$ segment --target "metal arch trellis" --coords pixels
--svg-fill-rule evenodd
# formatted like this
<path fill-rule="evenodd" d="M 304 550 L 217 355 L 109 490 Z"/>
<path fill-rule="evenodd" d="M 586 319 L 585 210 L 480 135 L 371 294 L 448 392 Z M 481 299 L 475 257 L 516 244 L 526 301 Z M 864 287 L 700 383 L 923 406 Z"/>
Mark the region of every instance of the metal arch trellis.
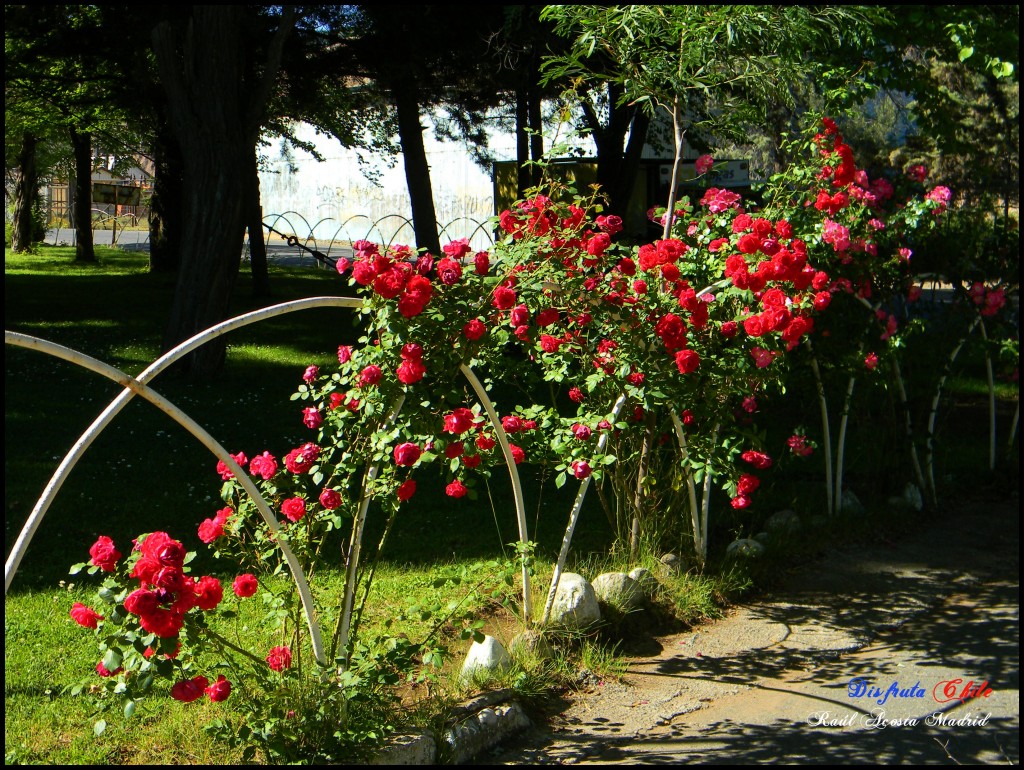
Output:
<path fill-rule="evenodd" d="M 300 310 L 326 307 L 361 308 L 364 300 L 348 297 L 316 297 L 279 304 L 227 320 L 192 337 L 161 356 L 134 378 L 115 368 L 72 349 L 38 338 L 5 330 L 5 343 L 38 350 L 74 363 L 122 384 L 126 387 L 100 414 L 74 444 L 57 468 L 26 521 L 5 564 L 5 595 L 38 527 L 68 475 L 95 439 L 136 394 L 151 402 L 184 427 L 229 467 L 254 502 L 269 527 L 276 532 L 278 525 L 276 518 L 247 473 L 213 437 L 186 414 L 146 384 L 175 362 L 207 342 L 234 330 L 259 321 Z M 524 501 L 518 472 L 506 434 L 485 388 L 472 370 L 463 363 L 460 370 L 482 403 L 502 450 L 511 479 L 521 542 L 528 542 Z M 311 593 L 302 568 L 285 542 L 279 542 L 299 593 L 315 656 L 319 662 L 326 664 L 326 655 Z M 369 486 L 379 469 L 377 462 L 368 470 L 360 501 L 359 520 L 365 520 L 370 499 Z M 529 622 L 532 612 L 528 567 L 523 560 L 524 617 Z M 387 420 L 393 422 L 401 408 L 404 397 L 400 397 Z M 351 595 L 346 595 L 346 613 L 351 611 Z M 354 560 L 358 560 L 358 544 L 353 540 Z M 347 580 L 346 594 L 355 589 Z M 342 635 L 343 648 L 347 647 L 347 639 Z"/>

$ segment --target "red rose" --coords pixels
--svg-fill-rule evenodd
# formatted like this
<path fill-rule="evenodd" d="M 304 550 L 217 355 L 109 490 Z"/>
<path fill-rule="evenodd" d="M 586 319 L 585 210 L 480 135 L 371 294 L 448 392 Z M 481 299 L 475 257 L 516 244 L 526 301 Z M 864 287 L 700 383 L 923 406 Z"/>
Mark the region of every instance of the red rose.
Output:
<path fill-rule="evenodd" d="M 463 485 L 462 482 L 457 479 L 448 484 L 446 488 L 446 493 L 449 497 L 458 498 L 464 497 L 468 492 L 468 488 Z"/>
<path fill-rule="evenodd" d="M 766 469 L 772 465 L 772 460 L 767 454 L 753 450 L 749 450 L 741 454 L 741 459 L 759 469 Z"/>
<path fill-rule="evenodd" d="M 81 626 L 94 629 L 98 627 L 98 621 L 105 619 L 93 610 L 80 602 L 75 602 L 70 612 L 70 617 Z"/>
<path fill-rule="evenodd" d="M 489 451 L 494 448 L 496 442 L 492 437 L 482 434 L 480 434 L 475 441 L 477 448 L 481 451 Z"/>
<path fill-rule="evenodd" d="M 485 252 L 477 252 L 474 257 L 474 269 L 476 274 L 481 275 L 487 275 L 489 268 L 489 255 Z"/>
<path fill-rule="evenodd" d="M 214 609 L 221 601 L 223 597 L 223 587 L 218 579 L 210 576 L 203 576 L 196 583 L 194 590 L 196 604 L 201 610 L 206 611 Z"/>
<path fill-rule="evenodd" d="M 395 463 L 400 466 L 410 467 L 415 464 L 422 454 L 421 448 L 414 443 L 406 442 L 395 447 L 393 452 Z"/>
<path fill-rule="evenodd" d="M 454 259 L 446 257 L 439 262 L 437 266 L 438 277 L 444 285 L 449 286 L 458 282 L 462 275 L 462 266 Z"/>
<path fill-rule="evenodd" d="M 466 432 L 472 428 L 475 417 L 473 413 L 470 409 L 462 407 L 456 409 L 451 413 L 445 416 L 444 421 L 444 431 L 458 435 Z"/>
<path fill-rule="evenodd" d="M 451 459 L 461 456 L 464 452 L 465 447 L 463 441 L 457 441 L 449 444 L 445 447 L 444 452 L 446 458 Z"/>
<path fill-rule="evenodd" d="M 204 691 L 212 702 L 221 702 L 227 699 L 231 692 L 232 685 L 224 675 L 219 675 L 216 682 L 206 687 Z"/>
<path fill-rule="evenodd" d="M 408 479 L 396 489 L 396 495 L 401 502 L 407 501 L 415 494 L 416 488 L 416 482 L 412 479 Z"/>
<path fill-rule="evenodd" d="M 359 387 L 373 386 L 379 383 L 382 377 L 382 371 L 378 365 L 369 365 L 360 372 L 358 383 Z"/>
<path fill-rule="evenodd" d="M 178 635 L 184 624 L 184 618 L 181 613 L 166 609 L 159 608 L 153 612 L 140 616 L 139 621 L 140 626 L 146 631 L 154 634 L 161 638 L 172 638 Z"/>
<path fill-rule="evenodd" d="M 127 596 L 124 602 L 125 610 L 131 614 L 139 616 L 150 614 L 158 609 L 160 605 L 160 601 L 158 596 L 150 590 L 140 588 L 134 591 Z"/>
<path fill-rule="evenodd" d="M 173 685 L 171 691 L 171 696 L 175 699 L 187 703 L 192 702 L 203 696 L 209 683 L 205 677 L 201 676 L 197 676 L 190 680 L 180 681 Z"/>
<path fill-rule="evenodd" d="M 113 671 L 109 671 L 103 664 L 102 660 L 97 663 L 96 668 L 97 673 L 102 677 L 109 677 L 114 676 L 124 670 L 122 666 Z"/>
<path fill-rule="evenodd" d="M 418 359 L 406 359 L 400 364 L 396 370 L 396 377 L 402 383 L 408 385 L 414 384 L 423 378 L 427 370 L 425 365 Z"/>
<path fill-rule="evenodd" d="M 517 298 L 517 294 L 512 288 L 505 286 L 499 286 L 494 290 L 492 302 L 497 309 L 502 310 L 509 310 L 514 306 Z"/>
<path fill-rule="evenodd" d="M 509 447 L 514 461 L 516 465 L 521 464 L 525 458 L 525 454 L 524 450 L 520 447 L 511 443 Z"/>
<path fill-rule="evenodd" d="M 592 434 L 591 430 L 587 425 L 576 423 L 572 429 L 572 433 L 577 440 L 586 440 L 590 438 Z"/>
<path fill-rule="evenodd" d="M 250 463 L 249 470 L 251 475 L 258 476 L 264 480 L 269 480 L 276 473 L 278 466 L 276 459 L 270 453 L 265 451 L 262 455 L 255 456 Z"/>
<path fill-rule="evenodd" d="M 209 544 L 224 534 L 224 530 L 223 523 L 216 519 L 208 519 L 204 520 L 198 529 L 198 535 L 200 540 L 204 543 Z"/>
<path fill-rule="evenodd" d="M 737 485 L 737 493 L 743 496 L 748 496 L 760 486 L 760 480 L 755 476 L 748 474 L 742 474 L 739 479 Z"/>
<path fill-rule="evenodd" d="M 479 319 L 473 319 L 463 326 L 463 333 L 466 338 L 472 341 L 480 339 L 487 331 L 486 327 Z"/>
<path fill-rule="evenodd" d="M 328 489 L 323 490 L 319 497 L 319 501 L 324 508 L 328 510 L 334 510 L 340 507 L 342 503 L 342 498 L 340 493 L 333 489 Z"/>
<path fill-rule="evenodd" d="M 90 553 L 91 559 L 90 563 L 98 567 L 103 571 L 110 572 L 115 569 L 116 562 L 120 559 L 122 555 L 116 548 L 112 539 L 106 536 L 100 536 L 90 549 Z"/>
<path fill-rule="evenodd" d="M 292 654 L 289 647 L 285 646 L 278 646 L 271 649 L 266 659 L 270 668 L 275 671 L 279 672 L 291 667 L 292 661 Z"/>
<path fill-rule="evenodd" d="M 306 501 L 300 497 L 293 497 L 285 500 L 281 504 L 281 510 L 284 516 L 293 522 L 297 522 L 305 516 L 306 512 Z"/>
<path fill-rule="evenodd" d="M 675 356 L 675 361 L 678 369 L 681 374 L 686 374 L 694 372 L 699 366 L 700 358 L 696 351 L 685 349 L 677 352 Z"/>
<path fill-rule="evenodd" d="M 338 347 L 337 355 L 339 364 L 344 365 L 352 358 L 352 350 L 351 346 L 346 345 L 342 345 Z"/>
<path fill-rule="evenodd" d="M 576 461 L 572 463 L 571 469 L 575 478 L 582 480 L 588 478 L 591 474 L 592 471 L 589 465 L 586 461 Z"/>
<path fill-rule="evenodd" d="M 506 433 L 515 433 L 523 431 L 523 419 L 516 415 L 509 415 L 501 418 L 501 424 Z"/>
<path fill-rule="evenodd" d="M 314 430 L 320 427 L 323 422 L 323 417 L 320 411 L 315 407 L 308 407 L 302 410 L 302 422 L 309 429 Z"/>
<path fill-rule="evenodd" d="M 482 461 L 481 455 L 477 454 L 473 455 L 462 455 L 462 461 L 465 466 L 470 469 L 474 469 L 480 465 Z"/>
<path fill-rule="evenodd" d="M 285 456 L 284 461 L 286 467 L 288 471 L 294 474 L 302 474 L 307 472 L 311 469 L 319 455 L 320 449 L 316 444 L 310 443 L 306 443 L 300 447 L 291 451 Z"/>
<path fill-rule="evenodd" d="M 246 573 L 236 577 L 233 583 L 233 592 L 240 598 L 245 598 L 253 596 L 258 591 L 258 582 L 256 576 L 250 573 Z"/>

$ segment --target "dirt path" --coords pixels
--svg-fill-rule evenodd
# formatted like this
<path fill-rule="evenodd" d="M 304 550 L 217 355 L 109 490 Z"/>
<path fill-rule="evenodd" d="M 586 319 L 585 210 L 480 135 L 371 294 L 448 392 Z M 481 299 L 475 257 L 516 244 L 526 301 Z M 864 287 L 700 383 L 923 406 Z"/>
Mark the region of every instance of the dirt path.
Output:
<path fill-rule="evenodd" d="M 502 750 L 476 759 L 478 764 L 521 764 L 836 763 L 840 764 L 1019 763 L 1019 526 L 1016 500 L 1002 499 L 944 511 L 927 532 L 899 544 L 832 552 L 820 562 L 802 568 L 768 599 L 734 609 L 726 618 L 693 632 L 653 640 L 650 654 L 633 659 L 624 682 L 598 684 L 552 710 L 546 725 L 536 727 Z M 982 685 L 983 697 L 958 699 L 970 682 Z"/>

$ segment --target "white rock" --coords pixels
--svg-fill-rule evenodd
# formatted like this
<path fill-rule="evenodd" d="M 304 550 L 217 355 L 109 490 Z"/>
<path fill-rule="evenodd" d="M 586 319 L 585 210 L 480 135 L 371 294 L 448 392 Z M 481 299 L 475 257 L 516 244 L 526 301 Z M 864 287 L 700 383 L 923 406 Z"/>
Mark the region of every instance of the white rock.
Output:
<path fill-rule="evenodd" d="M 650 570 L 642 567 L 637 567 L 628 573 L 630 577 L 637 583 L 644 595 L 648 598 L 653 598 L 659 585 L 657 580 Z"/>
<path fill-rule="evenodd" d="M 864 507 L 852 490 L 848 489 L 844 489 L 841 499 L 840 509 L 842 513 L 853 515 L 859 515 L 865 512 Z"/>
<path fill-rule="evenodd" d="M 765 546 L 757 540 L 751 539 L 739 539 L 727 545 L 727 554 L 731 556 L 756 558 L 762 555 L 765 550 Z"/>
<path fill-rule="evenodd" d="M 470 648 L 461 670 L 460 681 L 469 682 L 479 674 L 498 674 L 506 672 L 512 666 L 512 658 L 499 641 L 491 636 L 485 636 L 484 642 L 474 642 Z"/>
<path fill-rule="evenodd" d="M 776 512 L 770 516 L 766 523 L 766 527 L 770 531 L 795 532 L 801 528 L 801 523 L 797 514 L 793 511 L 788 509 Z"/>
<path fill-rule="evenodd" d="M 551 623 L 556 626 L 573 629 L 582 629 L 597 623 L 601 617 L 597 597 L 592 585 L 580 575 L 566 572 L 561 575 L 555 597 L 552 606 Z"/>
<path fill-rule="evenodd" d="M 643 595 L 639 585 L 628 574 L 621 572 L 609 572 L 597 576 L 592 583 L 593 588 L 599 600 L 620 610 L 627 611 L 638 608 L 642 604 Z"/>

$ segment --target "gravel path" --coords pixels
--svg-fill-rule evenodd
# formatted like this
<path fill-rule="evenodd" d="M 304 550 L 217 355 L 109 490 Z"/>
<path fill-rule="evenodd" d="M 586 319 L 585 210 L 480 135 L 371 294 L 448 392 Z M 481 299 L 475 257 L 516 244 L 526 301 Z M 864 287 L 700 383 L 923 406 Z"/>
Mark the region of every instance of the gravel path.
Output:
<path fill-rule="evenodd" d="M 528 764 L 833 763 L 842 764 L 1019 763 L 1019 534 L 1016 496 L 943 510 L 928 531 L 900 543 L 830 552 L 819 562 L 799 568 L 771 597 L 732 610 L 726 618 L 692 632 L 652 640 L 651 654 L 634 658 L 624 682 L 598 684 L 551 709 L 547 720 L 502 749 L 476 758 L 476 764 Z M 973 681 L 983 697 L 958 699 Z"/>

